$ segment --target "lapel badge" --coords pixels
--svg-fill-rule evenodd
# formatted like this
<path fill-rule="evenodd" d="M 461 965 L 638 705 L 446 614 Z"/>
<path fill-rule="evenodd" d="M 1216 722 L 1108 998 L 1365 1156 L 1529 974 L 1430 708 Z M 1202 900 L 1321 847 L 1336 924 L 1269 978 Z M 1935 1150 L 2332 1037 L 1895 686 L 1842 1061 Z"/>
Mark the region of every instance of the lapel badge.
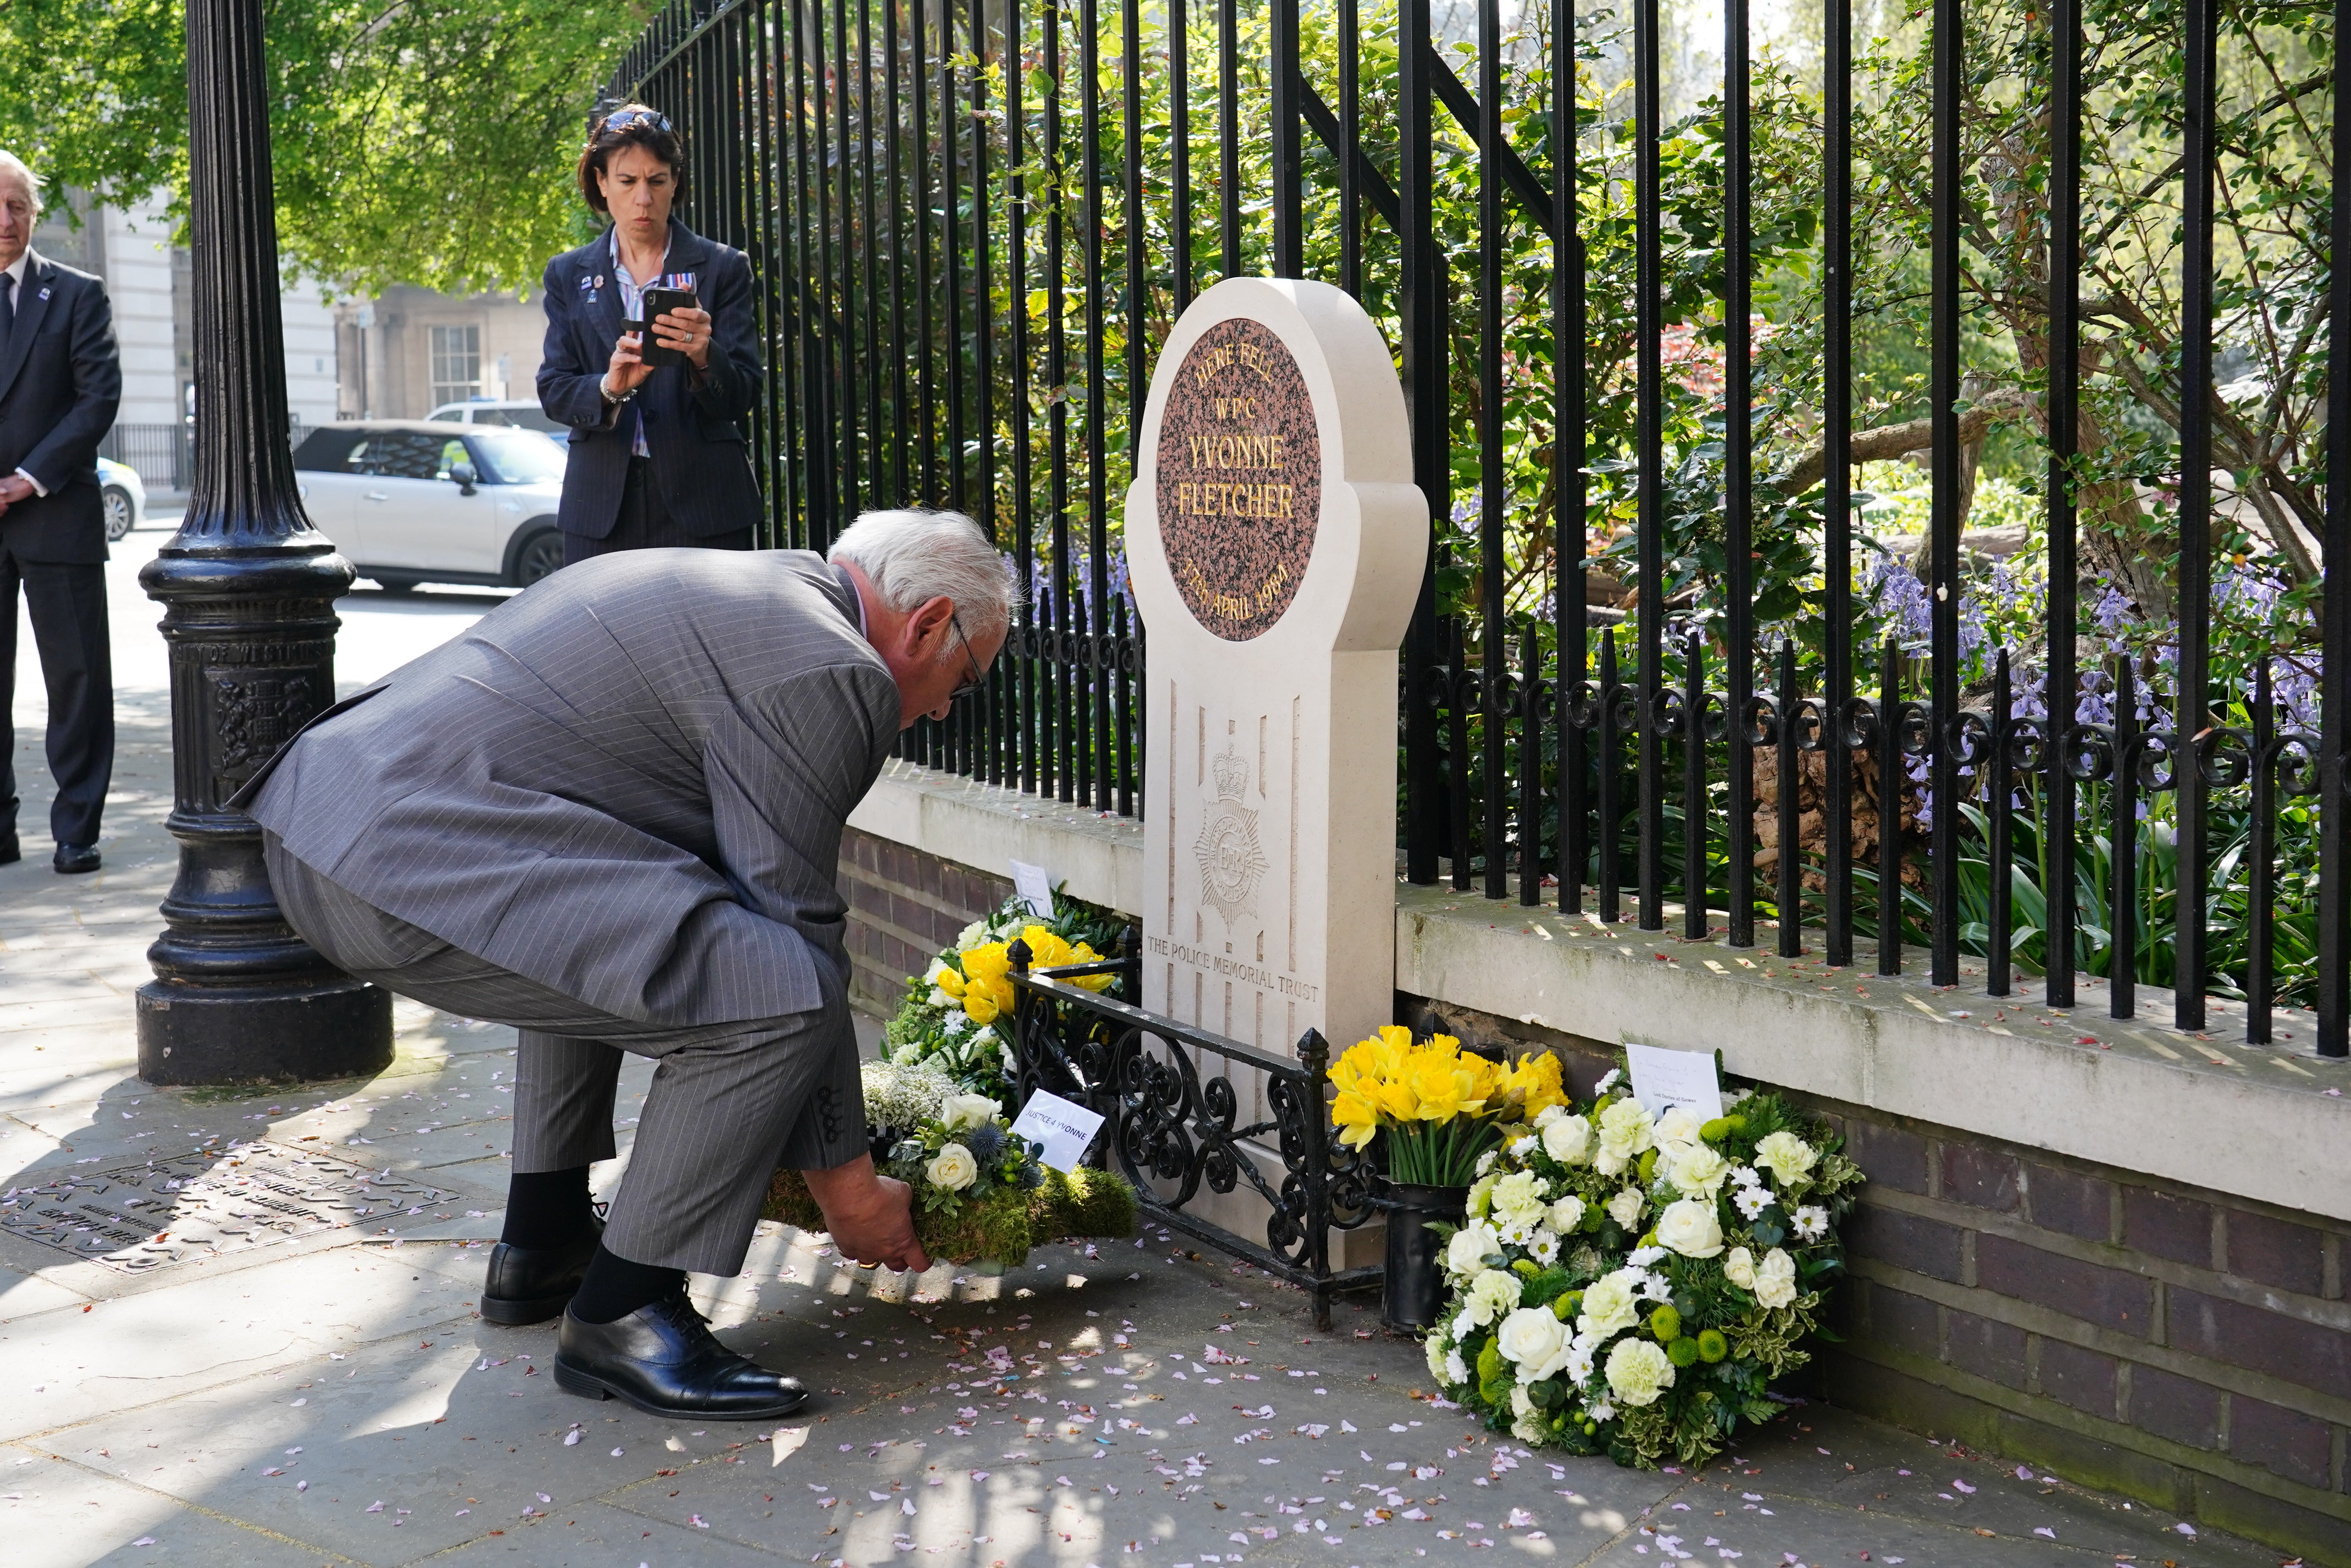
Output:
<path fill-rule="evenodd" d="M 39 301 L 47 301 L 51 296 L 51 288 L 44 286 L 40 291 L 37 296 Z"/>

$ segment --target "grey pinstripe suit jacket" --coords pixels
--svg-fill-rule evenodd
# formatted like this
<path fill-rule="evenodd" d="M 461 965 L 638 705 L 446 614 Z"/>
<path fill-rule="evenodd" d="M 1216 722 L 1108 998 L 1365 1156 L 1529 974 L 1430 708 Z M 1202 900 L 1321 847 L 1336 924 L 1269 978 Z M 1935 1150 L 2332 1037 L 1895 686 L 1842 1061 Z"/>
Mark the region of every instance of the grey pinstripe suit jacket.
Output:
<path fill-rule="evenodd" d="M 845 908 L 834 886 L 844 818 L 877 776 L 898 735 L 899 695 L 885 665 L 859 631 L 853 586 L 814 554 L 658 549 L 619 553 L 574 564 L 514 598 L 455 639 L 328 712 L 287 745 L 236 798 L 292 855 L 355 895 L 463 950 L 624 1019 L 663 1024 L 714 1023 L 814 1012 L 846 991 Z"/>

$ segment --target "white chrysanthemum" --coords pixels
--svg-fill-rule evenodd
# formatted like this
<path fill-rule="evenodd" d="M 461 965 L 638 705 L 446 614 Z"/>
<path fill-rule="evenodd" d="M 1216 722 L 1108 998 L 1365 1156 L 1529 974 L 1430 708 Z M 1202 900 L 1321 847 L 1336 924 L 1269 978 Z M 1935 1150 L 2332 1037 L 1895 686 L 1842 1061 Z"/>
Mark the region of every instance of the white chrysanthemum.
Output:
<path fill-rule="evenodd" d="M 1733 1165 L 1728 1178 L 1733 1185 L 1742 1189 L 1755 1189 L 1760 1183 L 1761 1178 L 1751 1166 Z"/>
<path fill-rule="evenodd" d="M 1823 1207 L 1808 1205 L 1797 1209 L 1792 1218 L 1793 1227 L 1799 1236 L 1808 1241 L 1817 1240 L 1826 1234 L 1829 1222 L 1827 1211 Z"/>
<path fill-rule="evenodd" d="M 1448 1349 L 1445 1355 L 1444 1376 L 1448 1384 L 1455 1386 L 1466 1386 L 1469 1381 L 1469 1372 L 1458 1349 Z"/>
<path fill-rule="evenodd" d="M 1771 1195 L 1759 1185 L 1740 1187 L 1733 1195 L 1733 1203 L 1744 1220 L 1751 1223 L 1774 1201 Z"/>
<path fill-rule="evenodd" d="M 1579 1333 L 1571 1344 L 1568 1356 L 1564 1366 L 1564 1371 L 1569 1378 L 1580 1385 L 1589 1380 L 1594 1368 L 1594 1345 L 1584 1335 Z"/>
<path fill-rule="evenodd" d="M 1441 1335 L 1432 1334 L 1425 1343 L 1426 1359 L 1431 1376 L 1442 1380 L 1446 1379 L 1449 1349 Z"/>
<path fill-rule="evenodd" d="M 1561 1242 L 1558 1236 L 1547 1229 L 1538 1229 L 1527 1245 L 1527 1251 L 1538 1264 L 1548 1267 L 1557 1260 L 1561 1250 Z"/>
<path fill-rule="evenodd" d="M 958 935 L 955 943 L 958 953 L 971 950 L 985 944 L 988 939 L 988 922 L 985 919 L 972 921 Z"/>
<path fill-rule="evenodd" d="M 960 1036 L 972 1028 L 972 1022 L 967 1014 L 958 1007 L 943 1021 L 942 1026 L 943 1032 L 951 1036 Z"/>

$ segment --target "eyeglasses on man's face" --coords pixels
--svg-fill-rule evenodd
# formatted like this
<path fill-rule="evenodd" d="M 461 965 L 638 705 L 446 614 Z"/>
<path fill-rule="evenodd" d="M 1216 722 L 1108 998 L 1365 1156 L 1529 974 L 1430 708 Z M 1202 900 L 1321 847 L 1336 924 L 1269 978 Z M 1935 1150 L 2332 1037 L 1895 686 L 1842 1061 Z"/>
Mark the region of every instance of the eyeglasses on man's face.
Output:
<path fill-rule="evenodd" d="M 964 649 L 966 659 L 971 672 L 970 679 L 955 689 L 950 697 L 950 701 L 956 701 L 977 694 L 984 689 L 987 679 L 986 671 L 979 666 L 967 634 L 960 625 L 959 613 L 951 611 L 951 624 Z"/>

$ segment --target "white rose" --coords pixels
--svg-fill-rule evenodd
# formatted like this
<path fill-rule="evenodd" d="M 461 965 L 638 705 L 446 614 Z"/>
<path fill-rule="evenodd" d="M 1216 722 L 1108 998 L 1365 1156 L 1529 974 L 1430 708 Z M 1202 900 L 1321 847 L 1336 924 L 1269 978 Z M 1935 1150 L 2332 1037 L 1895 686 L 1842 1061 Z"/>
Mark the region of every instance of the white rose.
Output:
<path fill-rule="evenodd" d="M 1513 1417 L 1512 1433 L 1524 1442 L 1541 1442 L 1547 1437 L 1542 1419 L 1527 1390 L 1522 1386 L 1513 1387 L 1510 1401 Z"/>
<path fill-rule="evenodd" d="M 1499 1251 L 1499 1241 L 1493 1229 L 1482 1223 L 1473 1223 L 1458 1231 L 1448 1242 L 1446 1253 L 1446 1267 L 1449 1272 L 1465 1278 L 1475 1275 L 1485 1267 L 1485 1260 Z"/>
<path fill-rule="evenodd" d="M 1723 1267 L 1726 1277 L 1733 1284 L 1742 1289 L 1752 1291 L 1755 1285 L 1755 1270 L 1753 1258 L 1748 1248 L 1741 1246 L 1730 1250 L 1725 1260 Z"/>
<path fill-rule="evenodd" d="M 1729 1170 L 1729 1163 L 1716 1151 L 1701 1144 L 1682 1147 L 1675 1151 L 1668 1173 L 1674 1186 L 1688 1198 L 1713 1198 L 1722 1187 Z"/>
<path fill-rule="evenodd" d="M 1484 1326 L 1517 1306 L 1521 1293 L 1520 1282 L 1514 1274 L 1496 1270 L 1487 1270 L 1477 1276 L 1470 1285 L 1464 1314 L 1478 1326 Z"/>
<path fill-rule="evenodd" d="M 1001 1103 L 990 1097 L 974 1094 L 950 1096 L 942 1105 L 941 1119 L 948 1130 L 956 1131 L 977 1127 L 994 1121 L 1001 1112 Z"/>
<path fill-rule="evenodd" d="M 1569 1114 L 1562 1105 L 1553 1104 L 1546 1106 L 1537 1114 L 1533 1120 L 1533 1126 L 1540 1131 L 1548 1127 L 1551 1123 Z"/>
<path fill-rule="evenodd" d="M 1698 1146 L 1701 1143 L 1700 1129 L 1703 1123 L 1685 1107 L 1677 1106 L 1669 1108 L 1655 1124 L 1654 1140 L 1660 1148 L 1677 1149 Z"/>
<path fill-rule="evenodd" d="M 1635 1229 L 1645 1203 L 1644 1195 L 1635 1188 L 1628 1187 L 1622 1189 L 1606 1205 L 1607 1213 L 1621 1227 L 1629 1232 Z"/>
<path fill-rule="evenodd" d="M 1625 1098 L 1612 1102 L 1601 1115 L 1598 1130 L 1603 1150 L 1627 1158 L 1640 1155 L 1654 1146 L 1652 1119 L 1647 1110 L 1633 1099 Z"/>
<path fill-rule="evenodd" d="M 1591 1158 L 1592 1126 L 1584 1116 L 1562 1113 L 1542 1127 L 1541 1137 L 1545 1151 L 1555 1160 L 1567 1165 L 1577 1165 Z"/>
<path fill-rule="evenodd" d="M 1773 1248 L 1756 1270 L 1753 1290 L 1759 1303 L 1767 1309 L 1783 1308 L 1792 1303 L 1797 1295 L 1795 1266 L 1792 1259 L 1784 1250 Z"/>
<path fill-rule="evenodd" d="M 1667 1206 L 1656 1227 L 1658 1243 L 1687 1257 L 1704 1258 L 1718 1256 L 1723 1251 L 1724 1241 L 1714 1202 L 1710 1199 L 1685 1199 Z"/>
<path fill-rule="evenodd" d="M 1636 1302 L 1637 1271 L 1620 1270 L 1597 1281 L 1585 1291 L 1577 1324 L 1578 1334 L 1596 1343 L 1634 1325 L 1637 1320 Z"/>
<path fill-rule="evenodd" d="M 1625 1171 L 1632 1161 L 1625 1153 L 1604 1143 L 1596 1150 L 1593 1159 L 1594 1168 L 1602 1176 L 1614 1177 Z"/>
<path fill-rule="evenodd" d="M 1552 1203 L 1548 1216 L 1549 1223 L 1552 1230 L 1563 1237 L 1573 1232 L 1582 1221 L 1586 1206 L 1581 1198 L 1567 1195 Z"/>
<path fill-rule="evenodd" d="M 1675 1370 L 1665 1350 L 1646 1339 L 1629 1338 L 1621 1341 L 1612 1349 L 1606 1366 L 1606 1377 L 1612 1392 L 1627 1407 L 1645 1407 L 1654 1403 L 1675 1381 Z"/>
<path fill-rule="evenodd" d="M 1516 1309 L 1503 1318 L 1497 1332 L 1497 1347 L 1502 1357 L 1518 1364 L 1520 1383 L 1535 1382 L 1552 1376 L 1567 1360 L 1569 1332 L 1549 1306 Z"/>
<path fill-rule="evenodd" d="M 959 1143 L 947 1143 L 925 1167 L 926 1179 L 935 1186 L 951 1190 L 960 1190 L 972 1185 L 979 1173 L 976 1159 L 967 1147 Z"/>
<path fill-rule="evenodd" d="M 1757 1147 L 1757 1162 L 1770 1169 L 1782 1189 L 1806 1182 L 1818 1158 L 1817 1151 L 1800 1138 L 1785 1131 L 1776 1131 L 1761 1139 Z"/>

